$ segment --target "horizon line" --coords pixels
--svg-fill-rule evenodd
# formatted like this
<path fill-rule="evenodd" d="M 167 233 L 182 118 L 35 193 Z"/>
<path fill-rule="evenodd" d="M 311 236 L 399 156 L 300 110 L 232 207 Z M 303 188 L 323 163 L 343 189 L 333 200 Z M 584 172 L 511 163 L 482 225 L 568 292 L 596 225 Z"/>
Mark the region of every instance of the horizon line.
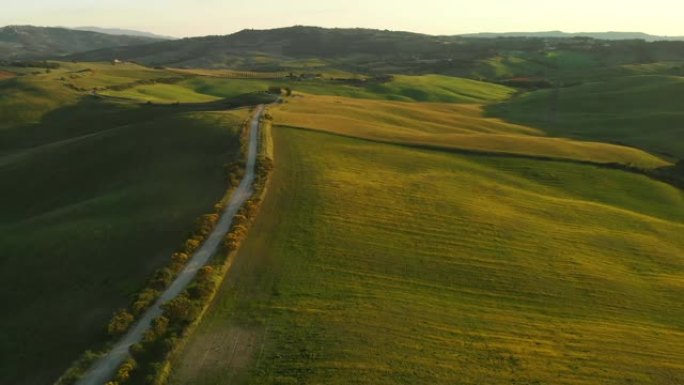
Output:
<path fill-rule="evenodd" d="M 528 34 L 551 33 L 576 34 L 605 34 L 603 33 L 643 34 L 654 37 L 673 38 L 684 38 L 684 34 L 680 35 L 665 35 L 657 34 L 641 31 L 619 31 L 615 30 L 597 31 L 578 31 L 552 30 L 543 30 L 533 31 L 527 30 L 515 31 L 511 30 L 501 31 L 492 31 L 464 32 L 449 34 L 436 34 L 397 29 L 358 27 L 339 27 L 341 26 L 329 27 L 298 24 L 265 28 L 244 28 L 230 32 L 225 33 L 205 34 L 182 36 L 165 34 L 159 33 L 145 29 L 140 29 L 133 27 L 99 26 L 95 25 L 66 26 L 52 25 L 20 24 L 8 24 L 0 27 L 0 28 L 15 27 L 58 28 L 72 30 L 79 30 L 87 32 L 103 33 L 94 31 L 85 31 L 80 28 L 90 28 L 113 29 L 125 30 L 156 35 L 161 37 L 165 37 L 178 39 L 202 37 L 213 36 L 226 36 L 245 31 L 266 31 L 300 27 L 309 28 L 332 29 L 348 29 L 371 30 L 408 33 L 430 36 L 458 36 L 484 34 Z"/>

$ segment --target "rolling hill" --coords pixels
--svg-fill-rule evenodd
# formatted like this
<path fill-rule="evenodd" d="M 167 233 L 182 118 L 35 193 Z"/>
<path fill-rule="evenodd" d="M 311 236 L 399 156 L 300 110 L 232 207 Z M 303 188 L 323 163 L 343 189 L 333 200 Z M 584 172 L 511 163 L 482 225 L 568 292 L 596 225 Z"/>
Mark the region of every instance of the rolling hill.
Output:
<path fill-rule="evenodd" d="M 570 140 L 559 135 L 555 137 L 534 127 L 511 124 L 501 120 L 483 117 L 483 104 L 462 104 L 383 102 L 345 98 L 307 95 L 288 102 L 273 109 L 273 116 L 280 125 L 322 131 L 383 142 L 398 143 L 447 150 L 519 155 L 523 156 L 562 159 L 587 162 L 621 164 L 643 169 L 651 169 L 670 165 L 668 161 L 643 151 L 629 147 L 594 141 Z"/>
<path fill-rule="evenodd" d="M 206 101 L 267 89 L 271 85 L 294 88 L 297 97 L 287 99 L 283 105 L 273 109 L 274 117 L 283 125 L 324 131 L 373 140 L 398 142 L 420 146 L 432 146 L 446 149 L 511 154 L 603 163 L 620 164 L 643 169 L 651 169 L 671 165 L 668 161 L 645 151 L 618 144 L 584 138 L 578 138 L 567 132 L 548 130 L 534 124 L 522 125 L 485 117 L 486 111 L 496 108 L 490 104 L 505 101 L 515 93 L 514 89 L 500 85 L 460 78 L 435 75 L 415 76 L 398 75 L 381 81 L 353 82 L 341 82 L 322 79 L 300 81 L 287 79 L 236 79 L 217 76 L 197 76 L 171 84 L 140 85 L 120 91 L 108 90 L 101 94 L 117 97 L 132 98 L 154 102 L 183 101 L 187 98 Z"/>
<path fill-rule="evenodd" d="M 73 56 L 79 60 L 108 60 L 115 57 L 150 64 L 199 67 L 214 67 L 249 66 L 266 67 L 277 59 L 284 60 L 312 56 L 323 58 L 332 58 L 350 54 L 371 55 L 387 52 L 391 53 L 404 52 L 410 54 L 418 50 L 427 51 L 442 45 L 439 38 L 419 34 L 358 29 L 328 29 L 313 27 L 292 27 L 269 30 L 244 30 L 230 35 L 189 38 L 153 44 L 145 47 L 105 49 Z"/>
<path fill-rule="evenodd" d="M 624 144 L 644 149 L 653 153 L 676 159 L 684 159 L 684 143 L 681 139 L 684 135 L 684 79 L 678 76 L 648 75 L 627 76 L 600 82 L 590 82 L 574 87 L 539 91 L 526 94 L 489 108 L 489 114 L 515 122 L 539 127 L 552 134 L 576 138 Z"/>
<path fill-rule="evenodd" d="M 333 69 L 370 74 L 437 74 L 492 79 L 505 79 L 513 77 L 528 77 L 560 79 L 591 76 L 593 71 L 603 71 L 627 64 L 681 60 L 684 49 L 684 42 L 650 42 L 630 40 L 605 41 L 592 39 L 544 38 L 513 37 L 508 39 L 488 39 L 458 36 L 434 36 L 414 33 L 363 29 L 331 29 L 298 26 L 268 30 L 244 30 L 230 35 L 190 38 L 155 43 L 140 47 L 122 47 L 97 50 L 72 56 L 76 60 L 111 60 L 117 58 L 153 65 L 184 67 L 225 68 L 265 71 L 322 72 Z M 504 57 L 513 62 L 528 62 L 528 66 L 518 66 L 512 71 L 491 74 L 481 69 L 484 63 Z"/>
<path fill-rule="evenodd" d="M 214 204 L 224 196 L 227 187 L 225 165 L 240 157 L 239 132 L 250 111 L 203 111 L 187 106 L 149 106 L 134 99 L 96 97 L 76 88 L 88 89 L 178 75 L 129 64 L 62 63 L 50 73 L 29 74 L 0 81 L 0 248 L 0 301 L 3 305 L 3 314 L 0 318 L 0 384 L 49 385 L 84 351 L 106 338 L 105 327 L 114 310 L 128 304 L 157 268 L 167 265 L 171 255 L 194 228 L 196 217 L 214 211 Z M 191 93 L 174 98 L 200 102 Z"/>
<path fill-rule="evenodd" d="M 83 27 L 70 28 L 76 30 L 87 31 L 120 36 L 120 35 L 133 36 L 143 37 L 160 40 L 165 40 L 174 39 L 171 37 L 148 32 L 128 29 L 114 28 L 106 28 L 91 26 L 85 26 Z"/>
<path fill-rule="evenodd" d="M 641 32 L 583 32 L 571 33 L 559 31 L 546 31 L 544 32 L 514 32 L 494 33 L 490 32 L 466 34 L 458 35 L 463 37 L 486 38 L 508 38 L 517 37 L 540 38 L 570 38 L 579 37 L 603 40 L 634 40 L 657 41 L 679 41 L 684 40 L 684 36 L 663 36 L 653 35 Z"/>
<path fill-rule="evenodd" d="M 63 28 L 51 27 L 19 26 L 5 26 L 0 29 L 0 60 L 41 59 L 54 59 L 76 53 L 104 48 L 137 45 L 159 41 L 158 38 L 122 35 L 114 35 L 88 31 L 82 31 Z"/>
<path fill-rule="evenodd" d="M 682 170 L 682 147 L 684 43 L 554 38 L 488 39 L 360 29 L 290 28 L 242 31 L 232 35 L 125 44 L 134 38 L 86 32 L 13 27 L 15 35 L 35 35 L 34 41 L 13 37 L 31 59 L 41 52 L 59 52 L 70 60 L 13 67 L 0 62 L 0 297 L 5 315 L 0 321 L 0 383 L 33 385 L 49 383 L 82 352 L 104 341 L 103 329 L 115 308 L 125 306 L 188 233 L 196 216 L 209 211 L 226 190 L 226 164 L 238 161 L 239 135 L 248 110 L 228 110 L 234 97 L 246 104 L 275 100 L 263 91 L 289 87 L 265 119 L 273 122 L 274 169 L 264 204 L 212 306 L 171 362 L 138 361 L 142 369 L 119 385 L 150 383 L 170 376 L 170 384 L 421 384 L 488 383 L 586 385 L 678 384 L 684 381 L 684 312 L 680 303 L 684 292 L 684 194 L 680 187 L 649 177 L 665 169 Z M 185 339 L 170 328 L 166 347 Z M 508 81 L 539 80 L 535 88 Z M 66 52 L 102 43 L 85 53 Z"/>
<path fill-rule="evenodd" d="M 677 384 L 684 380 L 683 316 L 680 298 L 684 295 L 683 272 L 684 197 L 680 190 L 640 175 L 585 165 L 501 157 L 467 156 L 369 142 L 311 131 L 275 126 L 276 171 L 264 207 L 210 311 L 172 367 L 171 385 L 267 384 L 507 384 Z"/>

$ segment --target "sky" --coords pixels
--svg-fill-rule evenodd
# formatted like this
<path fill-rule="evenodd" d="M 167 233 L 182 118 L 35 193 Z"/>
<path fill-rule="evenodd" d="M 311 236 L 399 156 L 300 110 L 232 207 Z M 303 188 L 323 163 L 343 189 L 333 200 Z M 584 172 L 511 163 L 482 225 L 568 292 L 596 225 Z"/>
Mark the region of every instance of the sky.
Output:
<path fill-rule="evenodd" d="M 558 30 L 569 32 L 601 32 L 606 31 L 645 32 L 657 35 L 684 35 L 684 24 L 680 21 L 684 10 L 684 1 L 678 0 L 459 0 L 180 0 L 0 0 L 0 25 L 25 25 L 77 27 L 82 26 L 114 27 L 139 30 L 177 37 L 229 34 L 244 29 L 263 29 L 299 25 L 330 27 L 359 27 L 408 31 L 432 34 L 455 34 L 479 32 L 523 32 Z"/>

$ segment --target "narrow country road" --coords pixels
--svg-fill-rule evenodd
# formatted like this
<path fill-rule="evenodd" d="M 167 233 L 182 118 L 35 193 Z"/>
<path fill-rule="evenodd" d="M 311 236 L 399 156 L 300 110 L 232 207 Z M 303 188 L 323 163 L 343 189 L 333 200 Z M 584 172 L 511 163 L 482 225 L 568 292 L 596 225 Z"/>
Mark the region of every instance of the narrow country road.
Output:
<path fill-rule="evenodd" d="M 255 170 L 259 125 L 259 121 L 263 113 L 264 107 L 258 106 L 252 119 L 250 129 L 250 134 L 245 174 L 240 184 L 231 196 L 229 203 L 215 228 L 201 247 L 192 257 L 186 266 L 156 302 L 152 305 L 111 350 L 91 367 L 75 385 L 103 385 L 114 375 L 120 365 L 127 359 L 129 346 L 139 342 L 150 326 L 152 320 L 161 315 L 163 311 L 161 306 L 181 293 L 191 281 L 201 267 L 205 265 L 216 251 L 219 245 L 230 228 L 235 215 L 241 207 L 253 195 L 253 184 L 255 177 Z"/>

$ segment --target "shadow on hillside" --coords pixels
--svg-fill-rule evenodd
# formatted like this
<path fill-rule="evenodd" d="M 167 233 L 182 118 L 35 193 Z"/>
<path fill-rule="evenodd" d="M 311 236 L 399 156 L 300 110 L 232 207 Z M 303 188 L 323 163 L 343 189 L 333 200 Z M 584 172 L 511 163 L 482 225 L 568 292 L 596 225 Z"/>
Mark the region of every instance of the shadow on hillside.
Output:
<path fill-rule="evenodd" d="M 674 165 L 653 169 L 642 169 L 617 163 L 604 164 L 596 163 L 597 166 L 606 167 L 642 174 L 682 189 L 684 189 L 684 160 L 670 153 L 649 151 L 648 149 L 618 140 L 607 140 L 574 134 L 570 131 L 563 132 L 556 129 L 558 116 L 558 103 L 552 93 L 547 105 L 540 109 L 537 114 L 520 114 L 516 107 L 516 99 L 486 106 L 483 111 L 485 117 L 502 119 L 507 122 L 524 125 L 540 129 L 551 136 L 563 137 L 578 140 L 599 141 L 612 144 L 639 149 L 670 160 Z"/>
<path fill-rule="evenodd" d="M 251 93 L 216 101 L 201 103 L 177 103 L 169 104 L 137 103 L 130 100 L 95 96 L 83 96 L 77 104 L 59 108 L 45 114 L 38 123 L 20 125 L 0 131 L 0 153 L 9 153 L 22 150 L 101 132 L 118 127 L 145 122 L 184 113 L 195 111 L 218 111 L 252 106 L 260 104 L 274 102 L 275 96 L 263 93 Z"/>
<path fill-rule="evenodd" d="M 653 170 L 652 170 L 646 174 L 660 180 L 666 182 L 679 188 L 684 190 L 684 160 L 680 160 L 673 166 L 669 167 L 665 167 Z"/>

